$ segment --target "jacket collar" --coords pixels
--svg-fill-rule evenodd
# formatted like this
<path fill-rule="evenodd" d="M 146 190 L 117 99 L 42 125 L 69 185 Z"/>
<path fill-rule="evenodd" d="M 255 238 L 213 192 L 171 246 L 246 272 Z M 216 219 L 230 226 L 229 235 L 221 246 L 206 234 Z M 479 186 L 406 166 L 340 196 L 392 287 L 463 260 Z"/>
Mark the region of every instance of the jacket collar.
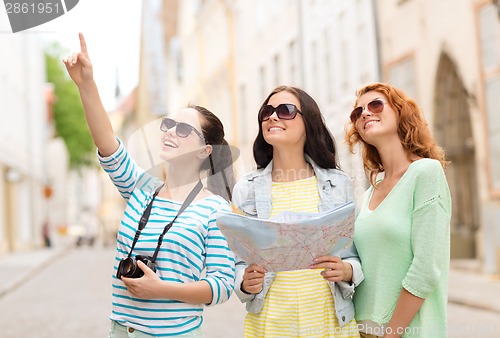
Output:
<path fill-rule="evenodd" d="M 304 154 L 305 160 L 312 166 L 319 183 L 320 182 L 329 182 L 333 186 L 337 186 L 337 178 L 330 175 L 328 175 L 328 170 L 320 167 L 306 154 Z M 273 160 L 271 160 L 267 166 L 263 169 L 254 171 L 249 178 L 250 182 L 259 177 L 271 177 L 272 170 L 273 166 Z"/>

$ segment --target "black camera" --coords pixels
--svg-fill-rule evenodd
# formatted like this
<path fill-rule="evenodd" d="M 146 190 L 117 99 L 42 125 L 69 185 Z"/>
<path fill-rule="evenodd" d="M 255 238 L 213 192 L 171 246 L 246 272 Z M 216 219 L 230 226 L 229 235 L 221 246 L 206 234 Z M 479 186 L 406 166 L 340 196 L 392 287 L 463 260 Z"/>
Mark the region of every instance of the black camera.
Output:
<path fill-rule="evenodd" d="M 138 266 L 137 261 L 141 261 L 148 267 L 152 270 L 156 272 L 155 265 L 151 256 L 136 255 L 135 257 L 128 257 L 121 260 L 118 266 L 117 271 L 116 277 L 120 280 L 122 276 L 129 278 L 138 278 L 143 277 L 144 273 Z"/>

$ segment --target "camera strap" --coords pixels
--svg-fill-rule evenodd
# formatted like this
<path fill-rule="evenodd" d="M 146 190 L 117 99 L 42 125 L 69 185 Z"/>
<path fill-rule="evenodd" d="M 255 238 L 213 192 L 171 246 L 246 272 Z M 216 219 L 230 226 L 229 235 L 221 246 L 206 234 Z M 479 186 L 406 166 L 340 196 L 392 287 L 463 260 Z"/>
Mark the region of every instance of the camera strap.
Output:
<path fill-rule="evenodd" d="M 156 259 L 165 234 L 170 229 L 177 218 L 189 205 L 194 199 L 204 186 L 200 180 L 195 187 L 194 187 L 185 200 L 174 218 L 164 229 L 158 240 L 158 242 L 152 261 L 154 263 Z M 146 225 L 150 216 L 151 211 L 153 202 L 155 198 L 163 187 L 162 184 L 155 192 L 151 200 L 142 215 L 130 250 L 128 256 L 131 257 L 132 253 L 137 241 L 140 236 L 141 232 Z"/>
<path fill-rule="evenodd" d="M 166 225 L 163 231 L 158 240 L 157 246 L 154 254 L 152 258 L 152 262 L 155 263 L 157 257 L 163 240 L 164 235 L 168 232 L 177 218 L 189 205 L 194 199 L 201 190 L 204 187 L 200 179 L 195 187 L 194 187 L 185 200 L 174 218 L 170 223 Z"/>
<path fill-rule="evenodd" d="M 151 200 L 144 211 L 139 222 L 138 228 L 135 234 L 133 242 L 130 250 L 127 257 L 129 257 L 130 259 L 133 250 L 139 237 L 140 237 L 141 232 L 144 228 L 149 218 L 152 207 L 153 202 L 155 198 L 163 187 L 163 184 L 158 187 L 153 195 Z"/>

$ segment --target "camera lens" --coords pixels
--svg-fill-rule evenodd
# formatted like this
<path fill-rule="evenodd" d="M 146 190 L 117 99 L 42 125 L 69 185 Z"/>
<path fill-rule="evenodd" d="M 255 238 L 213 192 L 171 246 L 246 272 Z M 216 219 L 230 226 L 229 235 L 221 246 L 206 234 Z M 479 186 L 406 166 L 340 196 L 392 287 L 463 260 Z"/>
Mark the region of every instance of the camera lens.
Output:
<path fill-rule="evenodd" d="M 128 277 L 132 275 L 134 270 L 135 270 L 135 263 L 132 259 L 128 259 L 124 261 L 122 266 L 122 270 L 121 272 L 123 276 Z"/>
<path fill-rule="evenodd" d="M 117 270 L 117 275 L 116 277 L 120 280 L 122 276 L 125 277 L 133 278 L 135 273 L 136 273 L 137 267 L 136 263 L 134 259 L 130 257 L 124 259 L 122 259 L 119 264 Z"/>

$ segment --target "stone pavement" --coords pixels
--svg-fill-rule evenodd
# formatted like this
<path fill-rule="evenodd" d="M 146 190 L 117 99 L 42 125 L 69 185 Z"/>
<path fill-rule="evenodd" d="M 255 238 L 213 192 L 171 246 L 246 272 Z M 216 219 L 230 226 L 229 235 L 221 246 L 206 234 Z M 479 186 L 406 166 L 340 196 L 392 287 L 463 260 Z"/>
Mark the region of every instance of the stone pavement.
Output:
<path fill-rule="evenodd" d="M 44 269 L 44 267 L 52 261 L 56 259 L 70 247 L 58 247 L 56 248 L 39 249 L 30 251 L 5 254 L 0 254 L 0 297 L 1 297 L 33 276 Z"/>
<path fill-rule="evenodd" d="M 459 261 L 452 261 L 450 273 L 450 277 L 449 290 L 448 294 L 450 303 L 463 305 L 483 310 L 491 311 L 500 314 L 500 275 L 488 275 L 480 273 L 478 268 L 467 263 L 463 263 Z"/>

